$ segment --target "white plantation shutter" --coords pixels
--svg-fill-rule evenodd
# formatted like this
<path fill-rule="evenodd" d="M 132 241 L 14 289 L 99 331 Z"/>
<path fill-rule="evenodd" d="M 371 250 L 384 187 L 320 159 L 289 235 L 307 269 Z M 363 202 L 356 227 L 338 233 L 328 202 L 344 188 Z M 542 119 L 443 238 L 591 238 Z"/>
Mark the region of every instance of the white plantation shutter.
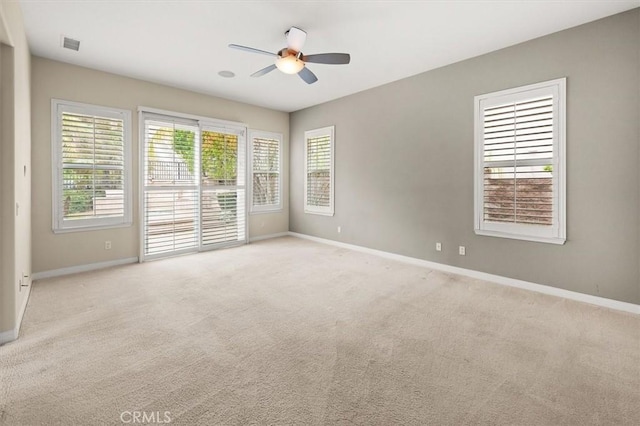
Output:
<path fill-rule="evenodd" d="M 331 140 L 329 136 L 321 136 L 307 139 L 307 205 L 317 207 L 330 207 L 330 195 L 331 173 L 330 167 L 331 161 Z"/>
<path fill-rule="evenodd" d="M 476 233 L 548 242 L 563 243 L 565 233 L 564 204 L 564 79 L 476 97 Z"/>
<path fill-rule="evenodd" d="M 130 112 L 126 111 L 69 102 L 53 100 L 52 107 L 55 129 L 53 133 L 54 185 L 53 195 L 54 213 L 54 231 L 60 231 L 130 224 L 131 218 L 129 180 L 130 124 Z"/>
<path fill-rule="evenodd" d="M 202 232 L 202 246 L 219 246 L 233 244 L 246 240 L 246 210 L 245 155 L 246 149 L 244 131 L 204 126 L 202 132 L 201 202 Z"/>
<path fill-rule="evenodd" d="M 282 210 L 281 177 L 282 135 L 264 132 L 252 131 L 249 137 L 251 147 L 252 169 L 251 185 L 252 183 L 252 212 Z"/>
<path fill-rule="evenodd" d="M 334 215 L 334 126 L 323 128 L 305 132 L 305 213 L 311 213 L 329 215 Z"/>
<path fill-rule="evenodd" d="M 145 113 L 144 117 L 143 178 L 144 185 L 143 198 L 143 243 L 144 255 L 149 257 L 197 249 L 199 242 L 199 219 L 198 205 L 199 193 L 196 179 L 199 137 L 199 129 L 197 121 L 177 119 Z"/>
<path fill-rule="evenodd" d="M 553 225 L 554 194 L 553 187 L 553 96 L 542 97 L 484 109 L 484 189 L 483 212 L 485 221 L 528 224 Z"/>

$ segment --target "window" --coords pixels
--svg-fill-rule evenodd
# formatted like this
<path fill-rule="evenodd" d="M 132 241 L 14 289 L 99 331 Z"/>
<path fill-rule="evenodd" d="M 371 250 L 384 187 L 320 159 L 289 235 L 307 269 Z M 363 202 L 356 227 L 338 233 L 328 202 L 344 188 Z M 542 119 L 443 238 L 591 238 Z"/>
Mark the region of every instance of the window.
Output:
<path fill-rule="evenodd" d="M 131 225 L 131 194 L 130 183 L 131 115 L 130 111 L 57 100 L 53 99 L 52 104 L 52 134 L 53 228 L 54 232 L 59 232 Z"/>
<path fill-rule="evenodd" d="M 566 78 L 488 94 L 475 97 L 475 234 L 560 244 L 564 244 L 566 236 L 565 191 L 565 120 Z"/>
<path fill-rule="evenodd" d="M 333 216 L 334 212 L 334 126 L 322 128 L 305 132 L 305 178 L 304 185 L 305 213 L 319 214 Z"/>
<path fill-rule="evenodd" d="M 252 165 L 251 174 L 252 196 L 251 213 L 264 212 L 272 212 L 282 210 L 282 186 L 281 175 L 282 153 L 282 135 L 278 134 L 258 131 L 252 131 L 249 136 L 251 147 L 251 161 Z"/>

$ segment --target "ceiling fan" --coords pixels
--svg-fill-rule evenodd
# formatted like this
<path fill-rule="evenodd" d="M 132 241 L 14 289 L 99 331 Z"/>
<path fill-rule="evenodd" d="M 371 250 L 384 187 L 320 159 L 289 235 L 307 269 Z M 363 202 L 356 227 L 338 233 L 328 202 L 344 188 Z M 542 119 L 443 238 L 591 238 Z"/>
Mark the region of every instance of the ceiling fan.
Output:
<path fill-rule="evenodd" d="M 229 44 L 230 48 L 276 57 L 275 63 L 264 68 L 252 74 L 251 77 L 260 77 L 278 68 L 278 69 L 287 74 L 297 74 L 308 84 L 313 84 L 318 80 L 315 74 L 306 67 L 306 63 L 331 64 L 349 64 L 350 60 L 350 55 L 345 53 L 326 53 L 320 54 L 304 55 L 301 50 L 306 40 L 306 32 L 296 27 L 291 27 L 285 34 L 288 46 L 275 53 L 236 44 Z"/>

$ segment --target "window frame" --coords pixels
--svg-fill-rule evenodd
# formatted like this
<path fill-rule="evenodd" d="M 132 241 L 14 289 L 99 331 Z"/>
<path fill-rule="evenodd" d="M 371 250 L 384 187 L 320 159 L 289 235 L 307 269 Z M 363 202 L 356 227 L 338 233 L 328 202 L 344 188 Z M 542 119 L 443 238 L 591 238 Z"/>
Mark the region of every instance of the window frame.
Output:
<path fill-rule="evenodd" d="M 250 202 L 249 205 L 249 214 L 278 213 L 283 212 L 283 179 L 282 174 L 284 147 L 284 141 L 283 134 L 273 132 L 258 130 L 248 130 L 249 169 L 248 178 Z M 274 139 L 278 140 L 278 184 L 279 200 L 278 204 L 274 204 L 257 206 L 253 204 L 253 178 L 254 172 L 253 165 L 254 153 L 253 144 L 254 138 L 270 139 Z"/>
<path fill-rule="evenodd" d="M 335 190 L 335 126 L 329 126 L 306 131 L 305 130 L 304 137 L 304 213 L 328 216 L 333 216 L 335 212 L 334 206 Z M 308 140 L 311 138 L 323 137 L 328 135 L 330 139 L 330 203 L 329 207 L 313 206 L 308 205 L 307 195 L 308 183 Z"/>
<path fill-rule="evenodd" d="M 475 234 L 480 235 L 555 244 L 564 244 L 566 240 L 566 85 L 566 77 L 552 80 L 475 96 L 474 101 L 474 228 Z M 492 106 L 525 100 L 541 94 L 553 94 L 554 116 L 553 156 L 552 160 L 553 172 L 552 178 L 553 192 L 553 222 L 552 226 L 526 224 L 490 222 L 484 220 L 484 109 Z"/>
<path fill-rule="evenodd" d="M 133 225 L 132 210 L 133 201 L 132 192 L 132 114 L 130 110 L 63 100 L 52 98 L 51 103 L 51 121 L 52 211 L 52 229 L 54 233 L 63 233 L 125 227 Z M 65 112 L 91 115 L 108 118 L 122 119 L 123 123 L 123 216 L 107 217 L 87 218 L 74 220 L 65 220 L 61 200 L 63 189 L 62 116 Z"/>

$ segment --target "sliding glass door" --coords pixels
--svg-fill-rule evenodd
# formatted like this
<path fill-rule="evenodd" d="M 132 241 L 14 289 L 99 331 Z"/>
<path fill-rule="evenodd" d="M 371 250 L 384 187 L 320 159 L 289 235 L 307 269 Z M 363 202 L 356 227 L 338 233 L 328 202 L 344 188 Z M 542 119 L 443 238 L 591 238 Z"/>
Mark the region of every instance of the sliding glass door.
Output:
<path fill-rule="evenodd" d="M 202 246 L 208 246 L 240 241 L 246 241 L 246 222 L 245 155 L 244 139 L 240 133 L 212 127 L 203 127 L 201 137 L 201 202 Z"/>
<path fill-rule="evenodd" d="M 246 241 L 246 214 L 245 161 L 246 155 L 244 130 L 223 128 L 205 124 L 198 121 L 147 113 L 143 113 L 141 124 L 143 128 L 141 203 L 142 220 L 141 251 L 141 260 L 241 243 Z"/>

